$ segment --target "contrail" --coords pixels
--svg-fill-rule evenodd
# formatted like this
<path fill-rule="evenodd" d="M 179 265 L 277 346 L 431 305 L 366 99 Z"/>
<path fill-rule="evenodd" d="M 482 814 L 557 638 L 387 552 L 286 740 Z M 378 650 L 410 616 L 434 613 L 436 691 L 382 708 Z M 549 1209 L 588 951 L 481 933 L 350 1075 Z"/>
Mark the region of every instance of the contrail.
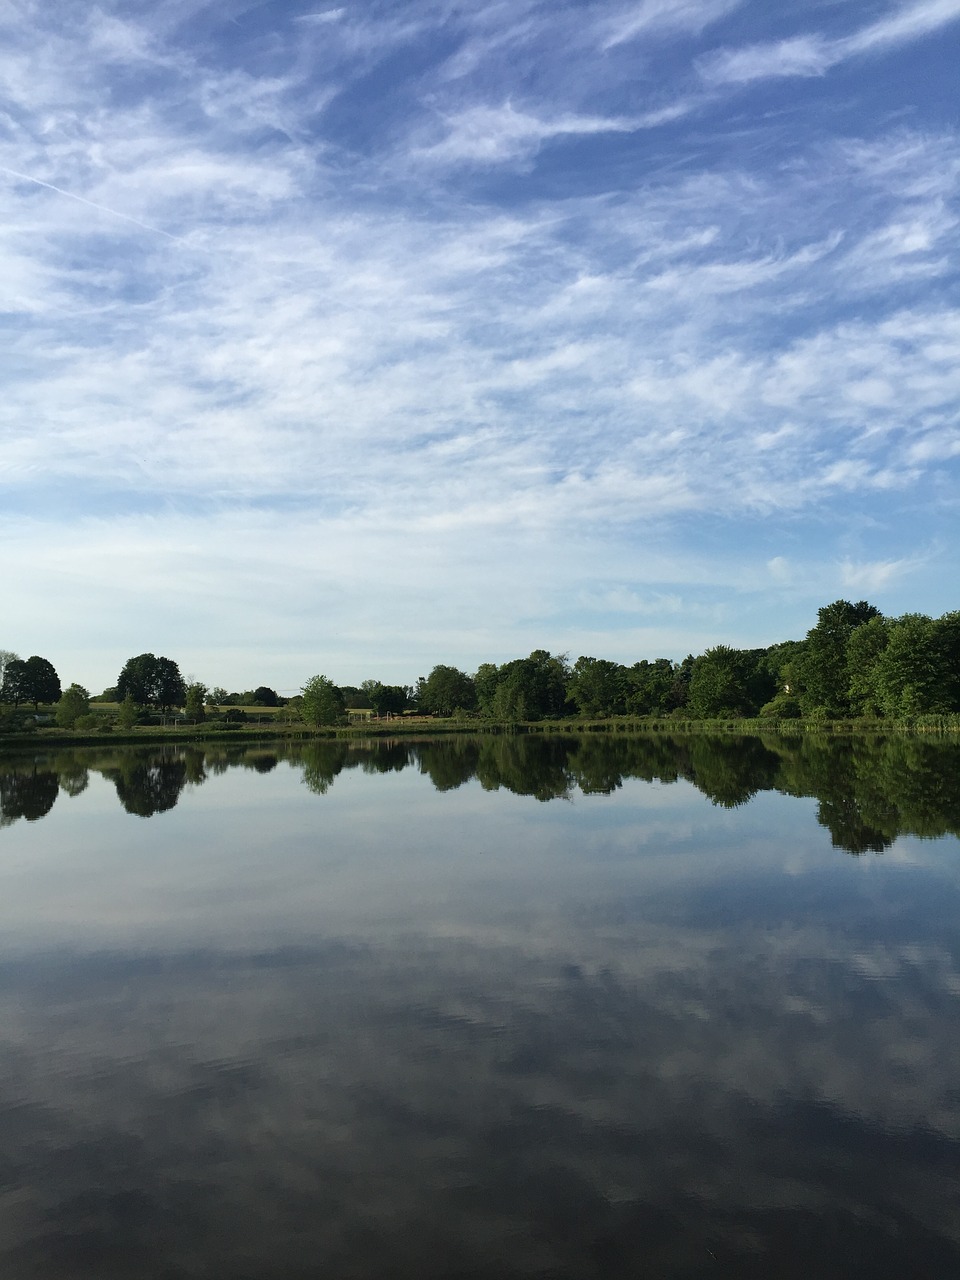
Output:
<path fill-rule="evenodd" d="M 187 244 L 182 238 L 131 216 L 92 201 L 86 198 L 34 177 L 0 165 L 0 172 L 49 190 L 115 218 L 123 220 L 145 230 L 180 244 Z"/>

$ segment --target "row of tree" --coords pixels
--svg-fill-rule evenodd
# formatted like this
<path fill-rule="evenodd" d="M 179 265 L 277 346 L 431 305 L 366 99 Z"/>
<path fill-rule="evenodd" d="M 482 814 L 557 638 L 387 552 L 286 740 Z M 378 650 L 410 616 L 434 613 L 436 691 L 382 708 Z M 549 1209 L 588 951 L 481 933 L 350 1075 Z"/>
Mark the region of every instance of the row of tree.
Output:
<path fill-rule="evenodd" d="M 208 704 L 278 706 L 292 701 L 308 724 L 336 724 L 349 708 L 366 707 L 381 715 L 418 711 L 439 716 L 475 714 L 500 721 L 532 721 L 576 715 L 588 718 L 617 716 L 705 719 L 758 717 L 782 719 L 856 717 L 897 719 L 960 713 L 960 611 L 933 618 L 917 613 L 887 619 L 871 603 L 839 600 L 818 610 L 818 621 L 803 640 L 784 641 L 765 648 L 739 649 L 720 644 L 676 662 L 668 658 L 639 661 L 630 666 L 588 655 L 574 661 L 541 649 L 501 665 L 483 663 L 473 675 L 442 663 L 410 688 L 367 679 L 359 687 L 339 686 L 322 674 L 310 678 L 295 699 L 284 699 L 266 685 L 238 695 L 183 679 L 176 661 L 147 652 L 127 660 L 114 687 L 100 696 L 121 702 L 131 723 L 142 710 L 183 708 L 190 719 L 201 720 Z M 0 700 L 16 705 L 60 702 L 58 720 L 71 724 L 88 712 L 89 693 L 73 684 L 61 698 L 60 680 L 50 661 L 35 655 L 24 661 L 8 651 L 0 651 Z"/>
<path fill-rule="evenodd" d="M 871 603 L 839 600 L 818 610 L 818 621 L 803 640 L 780 642 L 766 648 L 739 649 L 720 644 L 677 663 L 665 657 L 628 666 L 601 658 L 581 656 L 571 666 L 564 657 L 541 650 L 501 666 L 482 664 L 473 677 L 442 664 L 419 682 L 413 696 L 417 706 L 445 716 L 460 708 L 502 720 L 537 720 L 575 712 L 589 719 L 620 715 L 708 719 L 745 717 L 790 718 L 903 718 L 960 713 L 960 611 L 934 619 L 918 613 L 887 619 Z"/>

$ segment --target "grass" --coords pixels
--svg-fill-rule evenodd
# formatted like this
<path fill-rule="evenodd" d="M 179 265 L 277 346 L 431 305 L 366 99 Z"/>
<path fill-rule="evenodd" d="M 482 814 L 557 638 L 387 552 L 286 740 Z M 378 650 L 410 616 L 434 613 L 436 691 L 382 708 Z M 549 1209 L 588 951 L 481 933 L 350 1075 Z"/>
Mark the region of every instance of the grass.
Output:
<path fill-rule="evenodd" d="M 532 722 L 498 722 L 476 715 L 459 715 L 444 719 L 425 716 L 405 716 L 384 720 L 364 720 L 345 725 L 314 728 L 291 718 L 288 708 L 238 708 L 246 713 L 246 721 L 226 722 L 218 718 L 191 725 L 181 721 L 145 724 L 126 729 L 115 722 L 119 708 L 117 704 L 93 703 L 90 712 L 104 721 L 101 727 L 66 730 L 53 723 L 12 731 L 0 724 L 0 745 L 89 745 L 213 741 L 256 741 L 266 739 L 340 738 L 348 739 L 465 733 L 491 734 L 602 733 L 648 734 L 652 733 L 766 735 L 828 734 L 837 736 L 892 732 L 913 735 L 960 735 L 960 715 L 915 717 L 909 720 L 723 719 L 704 721 L 655 716 L 641 717 L 580 718 L 575 716 Z M 55 707 L 40 707 L 40 715 L 54 716 Z"/>

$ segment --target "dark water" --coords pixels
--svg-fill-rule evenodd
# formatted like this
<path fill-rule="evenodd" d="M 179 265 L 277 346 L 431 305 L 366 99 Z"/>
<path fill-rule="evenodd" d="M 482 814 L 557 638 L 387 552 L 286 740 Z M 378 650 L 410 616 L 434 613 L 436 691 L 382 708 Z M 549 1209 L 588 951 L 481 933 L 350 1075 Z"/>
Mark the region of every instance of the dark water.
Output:
<path fill-rule="evenodd" d="M 596 738 L 489 738 L 359 746 L 325 743 L 281 759 L 274 750 L 99 751 L 0 759 L 0 1275 L 4 1280 L 183 1279 L 729 1277 L 810 1280 L 960 1276 L 960 747 L 919 742 Z"/>

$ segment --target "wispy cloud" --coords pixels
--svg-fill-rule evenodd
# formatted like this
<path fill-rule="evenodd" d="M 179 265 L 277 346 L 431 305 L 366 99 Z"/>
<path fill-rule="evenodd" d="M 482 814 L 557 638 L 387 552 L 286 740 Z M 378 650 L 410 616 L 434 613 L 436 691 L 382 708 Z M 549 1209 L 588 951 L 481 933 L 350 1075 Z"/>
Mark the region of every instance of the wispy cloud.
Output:
<path fill-rule="evenodd" d="M 704 89 L 694 59 L 731 32 L 732 5 L 597 5 L 588 23 L 537 3 L 456 11 L 422 0 L 392 18 L 366 2 L 319 21 L 278 9 L 265 36 L 256 13 L 189 5 L 135 17 L 118 5 L 51 14 L 22 0 L 1 11 L 5 97 L 0 118 L 0 265 L 5 393 L 0 415 L 5 540 L 36 520 L 33 550 L 4 588 L 7 606 L 37 638 L 0 637 L 14 649 L 39 652 L 54 616 L 31 583 L 53 582 L 82 608 L 56 557 L 98 602 L 91 617 L 118 616 L 81 565 L 94 565 L 132 617 L 201 634 L 274 567 L 274 614 L 308 646 L 321 614 L 350 638 L 336 653 L 375 651 L 377 610 L 402 620 L 403 650 L 421 652 L 416 616 L 430 616 L 435 660 L 477 654 L 496 632 L 544 643 L 594 633 L 576 600 L 682 598 L 691 616 L 715 617 L 719 591 L 737 592 L 736 626 L 765 626 L 741 601 L 759 580 L 803 606 L 842 582 L 839 563 L 906 563 L 951 507 L 960 396 L 960 316 L 954 299 L 959 246 L 960 138 L 947 120 L 898 115 L 891 128 L 847 117 L 843 136 L 808 132 L 786 96 L 769 119 L 731 120 L 721 78 Z M 834 33 L 783 50 L 798 67 L 845 38 Z M 950 16 L 943 5 L 901 10 L 904 34 Z M 686 650 L 679 624 L 659 623 L 650 641 Z M 626 602 L 609 647 L 638 635 Z M 872 532 L 854 554 L 843 539 L 855 518 Z M 181 610 L 176 574 L 189 562 L 192 605 Z M 914 580 L 934 594 L 943 576 L 923 562 Z M 486 594 L 504 602 L 477 619 L 474 601 Z"/>
<path fill-rule="evenodd" d="M 845 37 L 831 38 L 815 33 L 799 35 L 781 40 L 721 50 L 703 57 L 698 65 L 702 79 L 711 86 L 748 83 L 755 80 L 786 77 L 823 75 L 834 66 L 854 56 L 886 51 L 922 38 L 956 21 L 960 16 L 960 2 L 956 0 L 920 0 L 920 3 L 904 6 Z"/>
<path fill-rule="evenodd" d="M 699 34 L 707 27 L 725 17 L 741 5 L 744 0 L 642 0 L 641 3 L 630 5 L 617 15 L 605 19 L 599 27 L 603 35 L 600 47 L 610 49 L 650 34 L 669 33 Z"/>

